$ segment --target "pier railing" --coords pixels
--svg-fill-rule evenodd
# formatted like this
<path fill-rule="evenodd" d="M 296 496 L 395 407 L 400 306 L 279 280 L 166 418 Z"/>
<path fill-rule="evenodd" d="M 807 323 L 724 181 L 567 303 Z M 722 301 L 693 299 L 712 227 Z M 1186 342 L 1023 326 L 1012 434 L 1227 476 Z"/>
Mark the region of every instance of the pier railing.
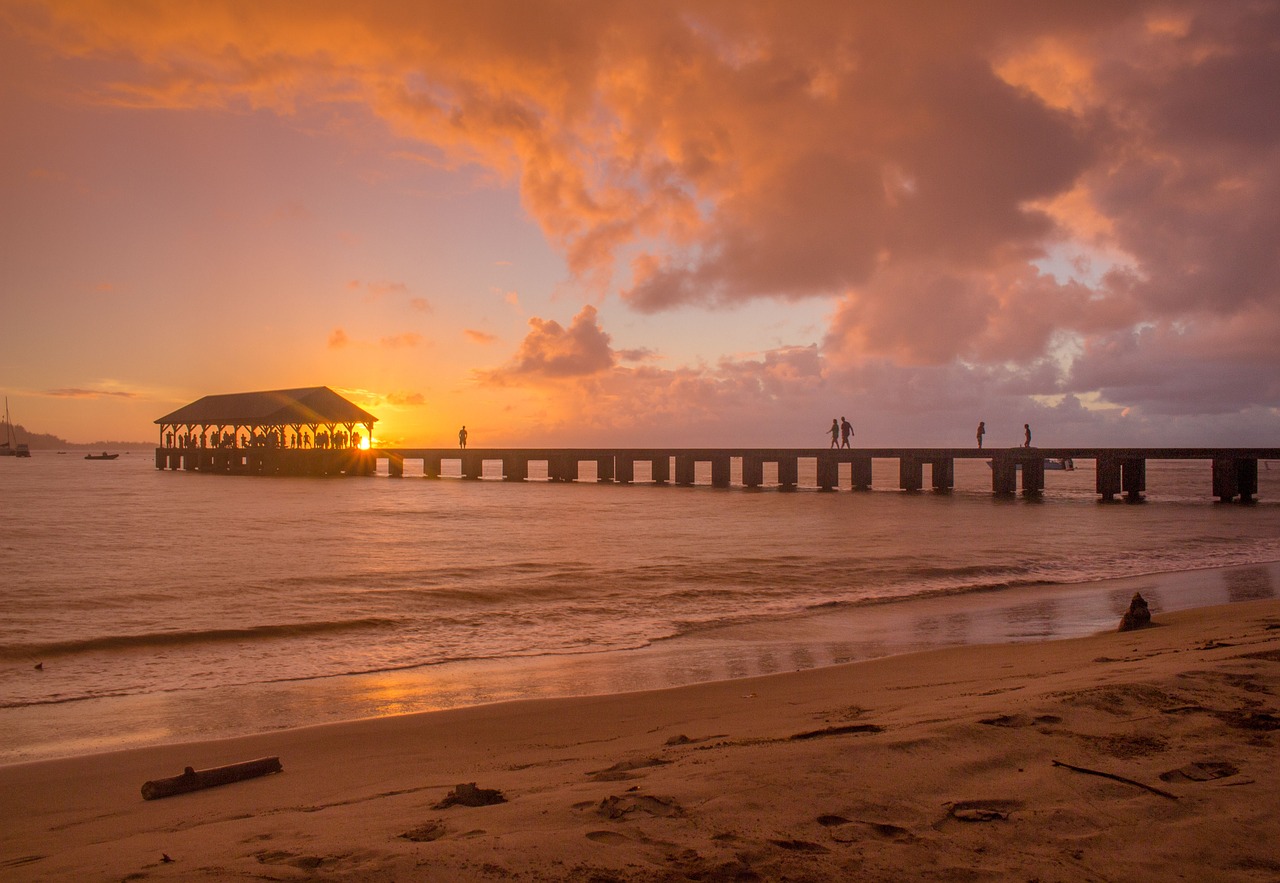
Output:
<path fill-rule="evenodd" d="M 531 464 L 542 464 L 549 481 L 577 481 L 581 463 L 594 463 L 595 481 L 628 484 L 637 481 L 637 464 L 646 464 L 649 483 L 692 486 L 698 464 L 709 464 L 711 485 L 729 488 L 735 459 L 739 463 L 741 487 L 763 487 L 766 463 L 776 467 L 776 486 L 789 491 L 798 486 L 800 460 L 815 462 L 817 489 L 831 491 L 841 488 L 841 464 L 850 464 L 844 486 L 851 490 L 871 489 L 873 460 L 897 460 L 900 490 L 914 492 L 924 490 L 927 465 L 931 490 L 946 493 L 954 487 L 954 462 L 963 459 L 990 460 L 994 495 L 1038 495 L 1044 491 L 1046 463 L 1052 469 L 1078 461 L 1095 461 L 1096 491 L 1104 501 L 1122 495 L 1129 500 L 1141 499 L 1146 490 L 1146 463 L 1151 460 L 1193 460 L 1211 463 L 1211 495 L 1221 501 L 1251 502 L 1258 496 L 1258 461 L 1280 460 L 1280 448 L 1092 448 L 1076 447 L 979 449 L 975 448 L 473 448 L 428 448 L 334 449 L 161 447 L 156 450 L 156 467 L 226 474 L 288 475 L 375 475 L 378 461 L 386 459 L 389 476 L 404 476 L 407 462 L 421 461 L 424 477 L 440 478 L 445 463 L 455 463 L 462 478 L 480 479 L 486 463 L 500 464 L 502 479 L 509 481 L 529 480 Z"/>

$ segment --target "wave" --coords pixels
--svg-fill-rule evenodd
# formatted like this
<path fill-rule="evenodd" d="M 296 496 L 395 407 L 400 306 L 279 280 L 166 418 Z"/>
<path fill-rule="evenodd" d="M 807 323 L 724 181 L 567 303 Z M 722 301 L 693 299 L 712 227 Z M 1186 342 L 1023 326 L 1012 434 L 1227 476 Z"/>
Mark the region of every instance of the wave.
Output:
<path fill-rule="evenodd" d="M 0 646 L 0 659 L 16 660 L 43 657 L 66 656 L 92 652 L 182 646 L 205 643 L 288 639 L 302 636 L 358 630 L 395 628 L 401 624 L 398 620 L 378 617 L 356 619 L 263 625 L 240 628 L 208 629 L 180 631 L 168 631 L 123 635 L 106 635 L 75 640 Z"/>

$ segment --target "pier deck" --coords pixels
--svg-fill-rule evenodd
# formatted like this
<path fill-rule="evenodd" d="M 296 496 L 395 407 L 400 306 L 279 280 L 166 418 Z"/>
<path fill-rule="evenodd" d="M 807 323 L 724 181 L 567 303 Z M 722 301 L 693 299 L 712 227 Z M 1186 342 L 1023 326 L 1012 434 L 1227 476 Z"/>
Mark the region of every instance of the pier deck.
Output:
<path fill-rule="evenodd" d="M 1037 495 L 1043 492 L 1046 462 L 1095 461 L 1096 490 L 1101 499 L 1140 500 L 1146 489 L 1146 463 L 1150 460 L 1193 460 L 1211 463 L 1207 484 L 1218 501 L 1252 502 L 1258 494 L 1258 461 L 1280 460 L 1280 448 L 1093 448 L 1089 447 L 947 448 L 408 448 L 353 449 L 159 447 L 156 451 L 156 467 L 216 473 L 275 475 L 374 475 L 378 460 L 386 460 L 390 476 L 404 476 L 406 462 L 420 461 L 424 477 L 440 478 L 444 462 L 457 463 L 462 478 L 481 479 L 485 462 L 501 464 L 501 477 L 508 481 L 529 480 L 531 463 L 543 464 L 548 481 L 577 481 L 580 463 L 594 463 L 596 481 L 628 484 L 636 481 L 636 464 L 646 464 L 650 483 L 686 486 L 694 484 L 697 463 L 709 464 L 712 486 L 730 487 L 733 461 L 738 461 L 742 487 L 753 488 L 764 486 L 765 464 L 776 467 L 776 487 L 788 491 L 797 488 L 800 460 L 815 463 L 817 489 L 832 491 L 841 487 L 841 464 L 849 464 L 845 486 L 854 491 L 871 488 L 873 460 L 897 460 L 901 491 L 923 491 L 927 465 L 931 490 L 947 493 L 954 485 L 954 462 L 959 459 L 990 460 L 994 495 Z"/>

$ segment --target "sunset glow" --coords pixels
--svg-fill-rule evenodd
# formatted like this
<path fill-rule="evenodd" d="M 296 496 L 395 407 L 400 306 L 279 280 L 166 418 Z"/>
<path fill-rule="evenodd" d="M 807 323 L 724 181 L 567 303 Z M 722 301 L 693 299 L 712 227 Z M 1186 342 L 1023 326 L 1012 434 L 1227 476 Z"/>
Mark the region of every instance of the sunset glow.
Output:
<path fill-rule="evenodd" d="M 994 445 L 1017 444 L 1027 421 L 1047 444 L 1269 444 L 1280 431 L 1280 125 L 1271 93 L 1280 76 L 1280 8 L 1256 3 L 956 4 L 777 2 L 526 3 L 376 2 L 354 6 L 212 0 L 197 5 L 9 0 L 0 6 L 0 106 L 4 114 L 0 382 L 18 424 L 75 441 L 152 439 L 152 419 L 207 394 L 328 385 L 379 417 L 377 445 L 450 445 L 465 422 L 475 445 L 608 444 L 820 445 L 832 415 L 849 414 L 861 444 L 967 444 L 981 418 Z"/>

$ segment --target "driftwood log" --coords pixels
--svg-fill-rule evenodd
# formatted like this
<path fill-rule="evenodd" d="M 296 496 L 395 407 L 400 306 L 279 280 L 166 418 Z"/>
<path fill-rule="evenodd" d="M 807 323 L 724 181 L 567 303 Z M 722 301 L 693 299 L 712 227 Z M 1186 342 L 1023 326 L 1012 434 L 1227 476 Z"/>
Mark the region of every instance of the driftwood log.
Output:
<path fill-rule="evenodd" d="M 279 757 L 267 757 L 198 771 L 188 766 L 181 775 L 147 781 L 141 787 L 142 795 L 147 801 L 240 781 L 283 771 Z"/>

